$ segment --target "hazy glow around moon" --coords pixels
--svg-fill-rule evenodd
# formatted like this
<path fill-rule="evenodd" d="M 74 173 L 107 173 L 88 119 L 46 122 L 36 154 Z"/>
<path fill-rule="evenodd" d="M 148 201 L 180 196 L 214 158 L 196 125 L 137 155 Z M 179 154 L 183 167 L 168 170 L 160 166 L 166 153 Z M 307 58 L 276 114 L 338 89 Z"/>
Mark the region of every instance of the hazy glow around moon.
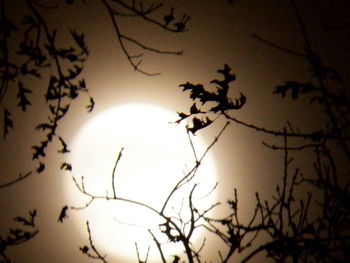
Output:
<path fill-rule="evenodd" d="M 176 113 L 155 105 L 134 103 L 118 106 L 107 110 L 99 114 L 84 125 L 75 136 L 72 145 L 72 153 L 71 162 L 73 166 L 73 176 L 79 180 L 83 175 L 86 190 L 96 195 L 112 195 L 112 189 L 111 185 L 112 171 L 120 149 L 124 148 L 123 155 L 116 169 L 115 184 L 117 196 L 134 200 L 150 205 L 156 209 L 160 209 L 168 194 L 180 178 L 194 165 L 195 161 L 185 129 L 169 123 L 177 118 Z M 94 239 L 101 250 L 110 256 L 117 257 L 125 262 L 135 262 L 136 258 L 135 241 L 138 245 L 141 255 L 145 256 L 148 246 L 151 245 L 150 258 L 160 258 L 156 248 L 147 229 L 157 230 L 162 220 L 153 213 L 142 207 L 119 201 L 97 200 L 94 205 L 77 217 L 76 224 L 84 226 L 84 217 L 90 221 Z M 195 197 L 199 206 L 208 207 L 215 202 L 215 193 L 207 198 L 202 198 L 217 182 L 214 160 L 209 154 L 205 159 L 197 174 L 196 181 L 199 185 Z M 186 188 L 172 200 L 167 212 L 181 211 L 181 216 L 186 216 L 186 207 L 181 209 L 181 205 L 186 197 Z M 193 140 L 199 157 L 207 147 L 197 135 Z M 81 200 L 81 195 L 67 186 L 67 199 L 71 201 Z M 171 253 L 177 253 L 179 248 L 173 246 L 165 247 Z M 86 236 L 85 228 L 82 234 Z"/>

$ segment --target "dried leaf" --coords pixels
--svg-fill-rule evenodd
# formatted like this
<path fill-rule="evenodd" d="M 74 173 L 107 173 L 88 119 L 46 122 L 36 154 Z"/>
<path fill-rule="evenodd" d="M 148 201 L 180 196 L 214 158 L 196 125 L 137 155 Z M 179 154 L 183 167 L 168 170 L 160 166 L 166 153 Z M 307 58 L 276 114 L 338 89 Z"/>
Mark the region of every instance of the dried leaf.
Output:
<path fill-rule="evenodd" d="M 11 118 L 10 119 L 10 115 L 11 115 L 9 111 L 5 108 L 4 111 L 4 131 L 3 138 L 5 139 L 8 133 L 10 128 L 12 128 L 13 130 L 14 125 L 13 127 L 13 122 Z"/>

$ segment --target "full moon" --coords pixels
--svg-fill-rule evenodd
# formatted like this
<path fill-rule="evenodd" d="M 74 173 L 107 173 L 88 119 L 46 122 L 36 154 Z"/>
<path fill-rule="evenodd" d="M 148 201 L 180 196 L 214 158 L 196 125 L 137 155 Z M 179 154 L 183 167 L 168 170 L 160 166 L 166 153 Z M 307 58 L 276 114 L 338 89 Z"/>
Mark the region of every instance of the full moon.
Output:
<path fill-rule="evenodd" d="M 196 157 L 200 158 L 207 148 L 210 142 L 206 142 L 199 136 L 191 136 L 192 148 L 189 137 L 184 126 L 177 125 L 173 123 L 178 117 L 176 113 L 165 108 L 150 104 L 130 103 L 111 108 L 99 113 L 80 128 L 75 135 L 71 144 L 71 153 L 70 161 L 73 167 L 72 174 L 79 184 L 84 176 L 84 189 L 93 195 L 113 197 L 114 190 L 117 197 L 146 204 L 160 211 L 173 188 L 196 164 Z M 89 207 L 73 214 L 72 219 L 80 234 L 86 237 L 86 244 L 89 244 L 85 224 L 86 219 L 90 222 L 91 232 L 94 243 L 101 253 L 124 262 L 137 262 L 137 250 L 142 261 L 148 254 L 148 260 L 155 262 L 160 261 L 159 252 L 149 231 L 155 234 L 163 244 L 162 249 L 170 256 L 182 252 L 183 248 L 179 245 L 169 243 L 165 235 L 161 233 L 159 225 L 165 221 L 156 213 L 141 205 L 121 200 L 109 200 L 101 198 L 93 201 Z M 195 205 L 200 209 L 207 209 L 216 201 L 216 191 L 211 192 L 217 181 L 217 176 L 213 157 L 209 153 L 205 157 L 193 179 L 178 190 L 170 199 L 164 211 L 167 216 L 181 217 L 185 222 L 189 216 L 188 197 L 194 184 L 197 185 L 193 198 Z M 71 180 L 64 186 L 68 203 L 77 206 L 84 206 L 90 199 L 71 186 Z M 195 239 L 201 242 L 201 230 L 197 229 Z M 119 155 L 122 151 L 121 158 L 117 161 Z"/>

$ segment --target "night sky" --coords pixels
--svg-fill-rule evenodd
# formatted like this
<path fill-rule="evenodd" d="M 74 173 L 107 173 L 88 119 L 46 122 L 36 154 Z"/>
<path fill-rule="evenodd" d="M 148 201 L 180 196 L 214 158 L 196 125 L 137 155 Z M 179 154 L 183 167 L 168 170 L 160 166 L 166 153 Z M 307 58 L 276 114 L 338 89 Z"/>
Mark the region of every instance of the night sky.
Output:
<path fill-rule="evenodd" d="M 140 68 L 151 73 L 162 73 L 156 76 L 148 76 L 134 70 L 122 50 L 109 16 L 102 1 L 75 1 L 71 5 L 64 1 L 39 1 L 34 2 L 50 5 L 58 4 L 57 8 L 47 9 L 37 6 L 47 21 L 48 28 L 57 28 L 58 43 L 70 45 L 70 28 L 84 33 L 89 54 L 80 77 L 84 77 L 89 93 L 82 94 L 72 102 L 68 113 L 60 123 L 57 132 L 70 147 L 80 130 L 91 119 L 110 108 L 130 103 L 145 103 L 163 107 L 174 113 L 175 118 L 167 121 L 176 122 L 176 112 L 187 112 L 192 104 L 188 92 L 183 92 L 179 85 L 187 82 L 212 87 L 211 80 L 222 77 L 216 71 L 228 63 L 237 79 L 231 84 L 230 95 L 235 99 L 241 92 L 247 99 L 246 105 L 233 113 L 235 118 L 269 129 L 281 130 L 289 122 L 307 132 L 319 129 L 325 124 L 321 110 L 305 98 L 294 101 L 272 94 L 276 86 L 291 80 L 303 82 L 310 81 L 309 65 L 304 59 L 280 50 L 258 39 L 264 39 L 279 46 L 302 53 L 306 46 L 289 0 L 249 0 L 228 2 L 204 0 L 198 1 L 174 0 L 164 1 L 164 5 L 153 17 L 160 20 L 173 6 L 176 19 L 180 19 L 184 13 L 190 16 L 184 32 L 168 32 L 139 18 L 121 17 L 118 21 L 122 33 L 158 50 L 184 51 L 182 56 L 161 54 L 143 50 L 127 42 L 127 47 L 133 54 L 144 53 Z M 31 176 L 9 187 L 0 188 L 0 235 L 4 238 L 10 227 L 14 227 L 13 218 L 19 215 L 26 216 L 29 210 L 37 209 L 36 225 L 39 232 L 34 238 L 23 244 L 8 248 L 5 255 L 17 262 L 95 262 L 81 253 L 78 248 L 88 243 L 85 219 L 98 218 L 100 212 L 69 211 L 69 217 L 62 223 L 57 222 L 62 206 L 82 206 L 86 199 L 74 200 L 67 193 L 76 189 L 70 172 L 59 169 L 62 163 L 71 161 L 74 151 L 63 155 L 56 152 L 61 146 L 57 139 L 46 149 L 45 170 L 38 175 L 35 170 L 40 162 L 32 161 L 33 146 L 43 140 L 46 134 L 34 129 L 38 124 L 47 120 L 49 110 L 44 98 L 51 69 L 47 68 L 40 79 L 31 78 L 26 82 L 33 92 L 27 96 L 32 101 L 26 113 L 17 108 L 17 89 L 12 83 L 0 105 L 1 119 L 5 108 L 10 109 L 14 127 L 0 143 L 0 185 L 28 171 L 34 171 Z M 210 152 L 215 166 L 218 183 L 215 194 L 224 207 L 227 199 L 232 197 L 234 187 L 238 190 L 240 213 L 243 220 L 253 213 L 256 191 L 260 192 L 262 197 L 268 199 L 280 180 L 283 167 L 283 153 L 264 146 L 261 141 L 271 144 L 283 144 L 282 139 L 231 123 Z M 342 75 L 344 83 L 349 83 L 349 36 L 348 17 L 350 5 L 348 1 L 311 1 L 296 1 L 308 32 L 313 47 L 321 56 L 325 64 L 337 69 Z M 29 12 L 25 1 L 0 1 L 5 8 L 7 17 L 20 25 L 21 18 Z M 202 140 L 206 146 L 217 136 L 226 121 L 220 117 L 213 125 L 198 132 L 193 142 Z M 223 245 L 217 240 L 210 237 L 203 255 L 213 262 L 218 262 L 217 249 Z M 307 152 L 295 159 L 295 165 L 305 166 L 305 174 L 313 168 Z M 9 50 L 14 53 L 21 38 L 21 33 L 14 33 Z M 94 98 L 95 106 L 91 113 L 86 112 L 90 96 Z M 128 262 L 110 255 L 107 262 Z M 325 25 L 341 25 L 333 30 L 325 30 Z M 94 152 L 94 158 L 104 158 L 101 152 Z M 131 262 L 138 262 L 134 248 Z M 109 254 L 96 242 L 96 246 L 104 254 Z M 148 251 L 145 245 L 141 251 L 143 256 Z M 24 58 L 16 56 L 18 64 Z M 0 127 L 3 134 L 4 124 L 2 120 Z M 177 127 L 184 133 L 184 125 Z M 155 191 L 162 186 L 158 185 L 151 191 Z M 226 213 L 223 207 L 218 213 Z M 145 1 L 145 6 L 152 2 L 157 1 Z M 233 262 L 239 255 L 231 257 Z M 91 211 L 101 211 L 93 207 Z M 121 208 L 127 210 L 127 206 Z"/>

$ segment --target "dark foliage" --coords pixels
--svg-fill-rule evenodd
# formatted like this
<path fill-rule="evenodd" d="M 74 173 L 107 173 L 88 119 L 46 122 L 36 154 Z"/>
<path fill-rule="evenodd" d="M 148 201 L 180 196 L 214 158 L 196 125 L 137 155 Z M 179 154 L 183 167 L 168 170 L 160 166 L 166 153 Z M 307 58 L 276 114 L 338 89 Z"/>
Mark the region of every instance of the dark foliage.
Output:
<path fill-rule="evenodd" d="M 215 92 L 199 84 L 186 83 L 180 85 L 193 103 L 188 113 L 180 112 L 177 124 L 187 119 L 191 125 L 187 127 L 195 159 L 193 166 L 174 186 L 160 209 L 117 195 L 115 189 L 115 172 L 111 176 L 110 185 L 106 185 L 106 189 L 113 189 L 112 194 L 96 195 L 85 190 L 83 178 L 79 180 L 73 176 L 76 187 L 89 201 L 81 207 L 64 205 L 58 216 L 58 222 L 63 223 L 71 210 L 88 209 L 97 199 L 109 202 L 124 202 L 142 207 L 158 215 L 163 221 L 158 225 L 159 233 L 147 229 L 159 252 L 159 258 L 166 263 L 162 244 L 159 240 L 159 234 L 167 238 L 168 242 L 182 245 L 184 253 L 180 255 L 173 255 L 173 262 L 204 262 L 201 253 L 206 247 L 205 240 L 200 248 L 194 247 L 192 240 L 195 232 L 201 227 L 220 240 L 226 248 L 218 251 L 216 262 L 229 262 L 238 254 L 242 255 L 240 262 L 256 262 L 257 255 L 262 254 L 273 262 L 347 262 L 349 258 L 350 236 L 350 176 L 347 165 L 350 161 L 349 122 L 350 102 L 346 88 L 340 91 L 333 88 L 335 84 L 344 85 L 343 79 L 337 71 L 323 64 L 322 59 L 312 47 L 302 18 L 294 1 L 290 0 L 303 36 L 305 47 L 302 52 L 293 51 L 253 34 L 253 38 L 281 51 L 303 59 L 307 62 L 311 72 L 309 81 L 303 82 L 288 80 L 283 84 L 276 85 L 272 93 L 279 95 L 284 99 L 290 96 L 294 102 L 304 97 L 322 109 L 327 120 L 323 128 L 312 131 L 303 131 L 289 123 L 279 131 L 251 124 L 233 117 L 232 112 L 240 109 L 246 104 L 246 97 L 242 94 L 233 100 L 229 95 L 230 85 L 236 78 L 227 64 L 217 72 L 224 78 L 210 81 L 216 88 Z M 37 124 L 36 129 L 45 134 L 39 143 L 32 145 L 32 159 L 37 161 L 37 174 L 44 171 L 47 146 L 54 141 L 60 145 L 58 152 L 64 154 L 70 151 L 65 139 L 58 133 L 58 127 L 67 115 L 74 100 L 84 93 L 90 98 L 86 110 L 92 112 L 95 102 L 89 94 L 85 80 L 80 76 L 89 53 L 84 34 L 69 30 L 74 46 L 58 46 L 58 30 L 48 27 L 42 14 L 46 7 L 36 1 L 26 0 L 29 15 L 18 23 L 6 17 L 5 1 L 1 1 L 1 23 L 0 34 L 1 56 L 0 71 L 1 77 L 0 102 L 3 109 L 4 140 L 15 126 L 11 113 L 16 107 L 22 112 L 28 111 L 33 103 L 31 99 L 37 91 L 30 87 L 30 79 L 41 79 L 43 75 L 48 74 L 48 84 L 42 96 L 48 106 L 47 121 Z M 268 199 L 264 200 L 256 192 L 256 202 L 251 218 L 241 221 L 238 191 L 234 189 L 232 199 L 227 201 L 228 214 L 222 217 L 210 214 L 220 204 L 212 204 L 205 210 L 198 209 L 193 201 L 197 185 L 191 184 L 204 157 L 217 142 L 230 123 L 269 135 L 278 140 L 277 144 L 262 143 L 271 150 L 283 152 L 283 169 L 280 183 Z M 161 8 L 161 4 L 147 5 L 139 1 L 124 2 L 101 0 L 116 32 L 122 50 L 134 70 L 150 76 L 158 74 L 141 70 L 142 55 L 130 53 L 125 43 L 131 43 L 143 50 L 163 54 L 181 55 L 181 51 L 163 51 L 147 46 L 121 32 L 117 22 L 119 17 L 138 17 L 167 31 L 176 33 L 184 31 L 190 18 L 187 14 L 177 17 L 173 8 L 164 13 L 159 21 L 149 16 Z M 14 219 L 21 227 L 9 229 L 7 237 L 0 236 L 0 253 L 4 262 L 12 262 L 5 253 L 8 247 L 23 244 L 38 234 L 35 223 L 36 210 L 32 210 L 27 218 L 18 216 Z M 228 121 L 199 159 L 191 142 L 191 136 L 214 124 L 220 115 Z M 188 196 L 183 196 L 187 206 L 181 208 L 190 211 L 190 219 L 185 221 L 177 214 L 172 216 L 166 212 L 176 192 L 186 185 L 191 187 Z M 80 252 L 91 259 L 107 262 L 107 256 L 101 254 L 95 245 L 89 223 L 87 222 L 88 243 L 79 248 Z M 307 150 L 312 150 L 313 165 L 311 173 L 306 167 L 294 167 L 293 159 Z M 9 49 L 9 40 L 15 31 L 22 31 L 23 38 L 17 48 L 17 55 L 26 59 L 22 60 L 12 59 Z M 5 95 L 11 85 L 17 88 L 17 105 L 5 107 Z M 8 183 L 2 184 L 1 188 L 9 186 L 28 177 L 33 172 L 29 172 Z M 59 168 L 72 173 L 72 164 L 63 162 Z M 148 255 L 141 260 L 136 243 L 137 261 L 147 263 Z M 74 5 L 77 1 L 67 0 L 61 4 Z M 114 171 L 122 156 L 122 149 L 115 163 Z M 317 207 L 316 212 L 311 212 L 311 207 Z M 297 195 L 297 191 L 303 191 L 304 195 Z"/>
<path fill-rule="evenodd" d="M 210 112 L 217 113 L 225 113 L 226 111 L 235 110 L 241 109 L 246 102 L 246 97 L 241 93 L 239 98 L 238 98 L 233 101 L 229 98 L 228 94 L 230 87 L 230 83 L 234 81 L 236 77 L 230 73 L 231 69 L 226 63 L 223 69 L 219 69 L 218 72 L 223 75 L 224 79 L 222 80 L 215 79 L 210 82 L 217 85 L 216 92 L 209 91 L 201 84 L 192 84 L 188 82 L 179 86 L 183 88 L 183 92 L 184 91 L 190 90 L 190 98 L 194 102 L 190 109 L 190 113 L 188 114 L 181 112 L 177 112 L 180 118 L 175 122 L 178 123 L 189 117 L 193 116 L 192 121 L 192 127 L 187 127 L 188 131 L 194 134 L 199 130 L 204 128 L 210 125 L 213 121 L 207 115 L 204 119 L 196 117 L 196 116 L 205 114 Z M 211 103 L 215 103 L 215 106 L 211 106 L 209 110 L 205 111 L 197 108 L 196 101 L 198 101 L 203 105 Z"/>
<path fill-rule="evenodd" d="M 64 121 L 74 106 L 74 102 L 84 93 L 88 98 L 87 112 L 92 112 L 96 103 L 89 92 L 88 86 L 82 75 L 85 63 L 90 53 L 84 33 L 80 32 L 76 29 L 62 28 L 57 20 L 55 25 L 47 19 L 48 13 L 63 7 L 70 8 L 74 5 L 79 5 L 83 8 L 89 8 L 88 1 L 77 1 L 69 0 L 50 3 L 46 1 L 28 0 L 18 1 L 18 6 L 24 13 L 24 17 L 17 19 L 15 10 L 10 10 L 11 1 L 0 0 L 0 106 L 2 114 L 2 132 L 4 141 L 10 136 L 12 131 L 23 118 L 21 114 L 32 115 L 31 106 L 45 103 L 46 107 L 40 122 L 35 125 L 35 129 L 42 137 L 39 142 L 31 141 L 33 167 L 21 167 L 30 171 L 14 176 L 12 180 L 0 183 L 0 188 L 9 187 L 37 173 L 44 173 L 48 147 L 52 144 L 58 145 L 57 153 L 62 154 L 68 154 L 70 150 L 66 140 L 60 133 L 63 129 L 57 129 L 64 125 Z M 140 27 L 144 23 L 148 25 L 155 25 L 165 31 L 175 33 L 180 33 L 187 30 L 187 24 L 190 18 L 187 14 L 175 15 L 175 9 L 171 9 L 170 14 L 163 10 L 162 4 L 149 5 L 140 1 L 128 1 L 100 0 L 105 12 L 106 16 L 110 18 L 111 25 L 114 29 L 122 51 L 134 70 L 151 77 L 160 73 L 151 73 L 141 67 L 143 53 L 135 54 L 130 49 L 129 44 L 136 46 L 143 52 L 171 55 L 182 55 L 182 51 L 168 51 L 144 45 L 141 41 L 130 36 L 119 27 L 119 18 L 124 17 L 135 20 L 139 19 Z M 12 262 L 5 254 L 5 248 L 11 245 L 16 245 L 30 240 L 38 232 L 29 232 L 19 229 L 10 229 L 10 235 L 6 239 L 0 238 L 3 262 Z M 64 206 L 57 221 L 62 222 L 67 216 L 68 206 Z M 72 171 L 72 165 L 65 162 L 60 165 L 61 170 Z M 18 216 L 16 220 L 27 225 L 30 221 Z M 16 90 L 15 96 L 16 104 L 11 104 L 13 94 L 12 90 Z M 69 36 L 63 43 L 61 38 L 64 34 Z M 31 214 L 33 221 L 36 214 Z M 153 17 L 162 17 L 157 20 Z M 158 13 L 163 11 L 163 16 Z"/>
<path fill-rule="evenodd" d="M 68 207 L 69 206 L 64 206 L 61 211 L 59 216 L 58 221 L 59 222 L 63 223 L 64 219 L 68 217 L 67 213 Z"/>
<path fill-rule="evenodd" d="M 225 65 L 224 69 L 217 70 L 224 76 L 223 80 L 213 79 L 212 83 L 217 85 L 217 90 L 214 92 L 207 89 L 201 84 L 186 83 L 179 86 L 185 91 L 190 91 L 189 97 L 193 102 L 188 113 L 178 112 L 179 119 L 176 124 L 190 118 L 191 127 L 187 127 L 188 132 L 193 134 L 215 123 L 218 116 L 224 116 L 228 122 L 270 135 L 280 141 L 280 145 L 263 144 L 273 150 L 283 152 L 283 164 L 284 168 L 281 172 L 281 183 L 277 185 L 270 198 L 262 200 L 260 194 L 256 192 L 256 203 L 251 219 L 242 221 L 239 210 L 238 191 L 234 190 L 232 199 L 227 201 L 228 208 L 231 212 L 226 216 L 222 217 L 209 216 L 207 212 L 216 208 L 216 203 L 203 212 L 196 208 L 192 201 L 192 195 L 196 187 L 194 186 L 188 196 L 188 208 L 191 212 L 191 219 L 186 223 L 181 220 L 177 221 L 172 216 L 168 216 L 163 212 L 170 198 L 184 183 L 188 183 L 201 163 L 198 158 L 193 169 L 173 189 L 160 211 L 145 204 L 115 196 L 95 196 L 85 190 L 83 181 L 75 181 L 78 188 L 83 194 L 91 198 L 84 208 L 87 208 L 96 199 L 112 200 L 137 204 L 157 213 L 164 221 L 159 226 L 160 231 L 169 241 L 183 246 L 184 254 L 174 256 L 173 262 L 180 262 L 183 256 L 187 262 L 202 262 L 201 253 L 205 246 L 205 241 L 199 250 L 192 246 L 191 237 L 198 227 L 197 222 L 202 221 L 200 225 L 219 239 L 226 246 L 226 250 L 219 250 L 216 262 L 231 262 L 236 254 L 243 255 L 239 262 L 256 262 L 257 256 L 261 254 L 273 262 L 347 262 L 349 258 L 350 234 L 350 213 L 349 209 L 350 191 L 349 169 L 343 169 L 350 160 L 349 147 L 349 101 L 346 90 L 336 91 L 334 85 L 343 83 L 341 76 L 334 70 L 323 65 L 320 56 L 312 49 L 301 17 L 294 1 L 290 1 L 294 10 L 304 38 L 306 47 L 305 53 L 293 51 L 254 35 L 256 39 L 283 52 L 306 59 L 311 69 L 310 80 L 306 82 L 290 80 L 274 88 L 273 94 L 277 94 L 286 99 L 289 93 L 293 101 L 297 101 L 302 97 L 309 97 L 309 102 L 315 104 L 322 109 L 328 119 L 323 128 L 306 133 L 300 128 L 287 121 L 287 125 L 280 130 L 274 130 L 247 123 L 232 116 L 231 112 L 241 108 L 247 100 L 243 94 L 233 102 L 228 96 L 229 84 L 236 79 L 230 72 L 229 66 Z M 311 149 L 314 155 L 307 154 L 313 161 L 312 171 L 306 167 L 294 167 L 294 159 L 304 155 L 304 151 Z M 167 262 L 163 253 L 162 246 L 153 232 L 148 230 L 158 248 L 162 262 Z M 89 251 L 86 245 L 80 249 L 84 253 Z M 105 257 L 94 257 L 105 262 Z M 202 103 L 200 109 L 197 103 Z M 88 227 L 90 241 L 91 233 Z"/>
<path fill-rule="evenodd" d="M 286 97 L 287 92 L 290 91 L 292 99 L 295 100 L 299 98 L 299 94 L 303 93 L 307 93 L 315 90 L 315 87 L 310 83 L 300 83 L 293 81 L 287 81 L 284 85 L 278 86 L 276 88 L 274 92 L 274 94 L 281 94 L 282 98 Z"/>
<path fill-rule="evenodd" d="M 31 210 L 28 217 L 24 217 L 20 216 L 15 217 L 14 220 L 18 225 L 16 228 L 10 228 L 7 235 L 4 237 L 0 235 L 0 256 L 2 257 L 1 262 L 7 263 L 12 262 L 7 255 L 6 250 L 10 247 L 20 245 L 35 237 L 39 230 L 37 230 L 35 223 L 35 219 L 37 215 L 36 210 Z"/>
<path fill-rule="evenodd" d="M 20 5 L 25 14 L 21 20 L 14 19 L 6 1 L 1 1 L 0 8 L 1 17 L 0 36 L 1 53 L 0 62 L 0 74 L 1 78 L 0 95 L 0 104 L 3 114 L 3 138 L 5 139 L 16 125 L 16 121 L 20 121 L 21 117 L 14 119 L 12 112 L 16 113 L 16 107 L 27 114 L 31 114 L 30 109 L 32 105 L 40 102 L 31 99 L 41 96 L 47 104 L 46 120 L 42 121 L 36 125 L 36 130 L 41 133 L 43 137 L 40 142 L 33 142 L 32 148 L 32 160 L 36 162 L 36 168 L 26 174 L 42 173 L 44 171 L 47 148 L 53 143 L 63 145 L 58 153 L 65 154 L 69 152 L 66 140 L 58 131 L 58 127 L 62 123 L 81 94 L 86 94 L 88 98 L 87 112 L 92 112 L 96 103 L 89 93 L 85 79 L 81 77 L 84 70 L 84 65 L 90 53 L 86 41 L 85 34 L 75 29 L 56 28 L 46 21 L 47 11 L 54 10 L 62 7 L 69 8 L 73 5 L 80 5 L 79 1 L 70 1 L 48 4 L 41 1 L 24 0 Z M 110 19 L 111 25 L 114 29 L 122 51 L 132 67 L 136 71 L 151 76 L 157 75 L 160 73 L 151 73 L 141 68 L 143 54 L 134 54 L 129 47 L 130 43 L 143 51 L 148 52 L 169 55 L 181 55 L 183 51 L 168 51 L 147 46 L 137 39 L 131 37 L 119 27 L 120 18 L 136 19 L 141 18 L 141 23 L 152 24 L 157 26 L 166 31 L 173 33 L 179 33 L 187 30 L 186 26 L 190 18 L 186 13 L 180 17 L 176 15 L 173 7 L 168 14 L 164 10 L 164 21 L 153 17 L 159 17 L 159 12 L 163 12 L 162 4 L 146 4 L 141 1 L 108 1 L 100 0 L 106 14 Z M 12 105 L 8 102 L 12 93 L 8 91 L 17 88 L 17 105 Z M 9 186 L 28 177 L 19 176 L 10 182 L 1 183 L 1 186 Z M 70 38 L 62 44 L 61 38 L 62 34 L 67 34 Z M 89 8 L 87 1 L 83 1 L 82 8 Z M 41 84 L 33 86 L 33 80 Z"/>
<path fill-rule="evenodd" d="M 12 128 L 13 128 L 13 122 L 11 118 L 10 117 L 10 113 L 5 107 L 4 112 L 4 129 L 3 138 L 7 138 L 6 137 L 9 132 L 9 129 Z"/>

